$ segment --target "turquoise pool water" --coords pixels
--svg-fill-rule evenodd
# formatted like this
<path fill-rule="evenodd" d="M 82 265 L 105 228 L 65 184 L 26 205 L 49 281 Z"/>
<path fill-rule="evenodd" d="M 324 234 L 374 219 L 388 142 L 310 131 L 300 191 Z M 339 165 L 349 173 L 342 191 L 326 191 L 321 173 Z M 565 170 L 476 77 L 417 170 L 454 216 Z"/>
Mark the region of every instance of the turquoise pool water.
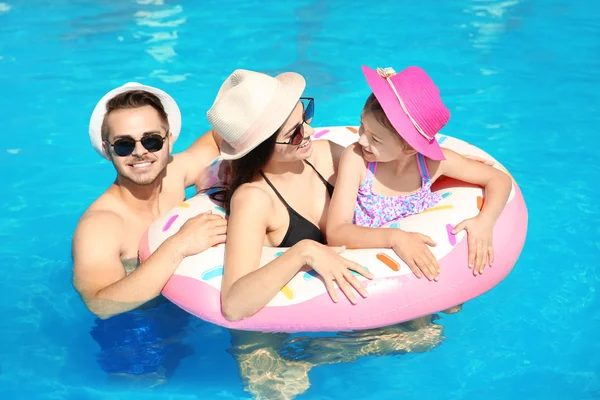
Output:
<path fill-rule="evenodd" d="M 509 168 L 524 192 L 530 214 L 528 238 L 521 259 L 507 279 L 494 290 L 468 303 L 460 313 L 439 318 L 445 336 L 440 345 L 426 352 L 358 358 L 355 362 L 318 366 L 309 371 L 310 388 L 297 399 L 600 399 L 600 299 L 600 224 L 598 151 L 595 140 L 600 118 L 600 6 L 592 2 L 548 0 L 475 0 L 400 2 L 293 0 L 288 2 L 132 0 L 123 1 L 9 0 L 0 1 L 0 108 L 2 135 L 0 158 L 3 183 L 0 199 L 0 399 L 249 399 L 229 351 L 231 338 L 227 330 L 184 316 L 174 352 L 181 354 L 166 383 L 152 388 L 147 382 L 125 383 L 108 379 L 98 342 L 91 336 L 96 323 L 71 287 L 70 238 L 80 214 L 114 179 L 113 168 L 94 153 L 87 136 L 88 119 L 96 102 L 107 90 L 131 80 L 159 86 L 172 94 L 182 109 L 184 130 L 175 150 L 182 150 L 208 128 L 205 113 L 225 76 L 238 67 L 273 73 L 292 69 L 306 76 L 309 94 L 316 98 L 316 125 L 356 124 L 367 90 L 359 65 L 402 67 L 415 64 L 424 67 L 438 84 L 453 116 L 446 130 L 491 152 Z"/>

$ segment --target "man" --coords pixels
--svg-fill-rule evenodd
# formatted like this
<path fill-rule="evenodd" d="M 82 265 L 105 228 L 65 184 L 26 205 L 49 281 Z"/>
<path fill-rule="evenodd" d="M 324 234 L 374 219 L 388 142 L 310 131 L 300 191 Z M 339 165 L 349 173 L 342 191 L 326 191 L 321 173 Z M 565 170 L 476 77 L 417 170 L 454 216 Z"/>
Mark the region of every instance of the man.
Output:
<path fill-rule="evenodd" d="M 221 216 L 203 214 L 187 222 L 178 233 L 164 243 L 146 262 L 137 267 L 137 251 L 142 235 L 151 223 L 163 213 L 185 200 L 185 189 L 195 184 L 205 167 L 219 154 L 218 137 L 212 131 L 202 136 L 187 151 L 170 156 L 172 146 L 179 134 L 181 126 L 181 116 L 175 101 L 166 93 L 156 88 L 130 83 L 108 93 L 100 100 L 92 114 L 89 132 L 92 143 L 99 154 L 111 161 L 117 173 L 117 179 L 84 213 L 75 231 L 73 239 L 73 283 L 88 308 L 101 319 L 134 309 L 159 295 L 163 287 L 184 257 L 200 252 L 215 244 L 225 242 L 226 222 Z"/>
<path fill-rule="evenodd" d="M 89 132 L 91 141 L 96 151 L 111 162 L 117 173 L 116 181 L 83 213 L 74 234 L 72 246 L 74 286 L 89 310 L 101 319 L 91 333 L 104 350 L 110 345 L 112 354 L 105 354 L 100 361 L 110 373 L 161 373 L 156 370 L 164 357 L 154 354 L 139 356 L 156 359 L 150 365 L 139 357 L 134 362 L 133 368 L 107 365 L 114 362 L 116 351 L 129 354 L 140 350 L 123 349 L 123 343 L 137 342 L 123 337 L 120 344 L 115 345 L 115 339 L 106 337 L 121 327 L 121 335 L 138 337 L 150 325 L 164 331 L 148 336 L 154 349 L 160 340 L 173 337 L 168 321 L 164 321 L 164 310 L 160 312 L 161 325 L 146 319 L 141 322 L 138 314 L 130 318 L 128 311 L 138 309 L 177 308 L 164 301 L 158 306 L 148 301 L 158 298 L 163 287 L 184 257 L 201 252 L 214 245 L 225 241 L 226 222 L 222 217 L 210 214 L 202 214 L 186 222 L 178 232 L 160 246 L 149 259 L 140 264 L 138 260 L 138 246 L 144 232 L 156 218 L 185 199 L 185 189 L 195 184 L 210 162 L 219 155 L 220 137 L 211 131 L 201 137 L 186 150 L 171 156 L 172 147 L 181 130 L 181 116 L 178 106 L 168 94 L 156 88 L 135 83 L 129 83 L 107 93 L 95 107 L 90 121 Z M 187 315 L 178 309 L 177 325 L 187 324 Z M 119 314 L 121 318 L 110 319 L 117 322 L 101 321 Z"/>

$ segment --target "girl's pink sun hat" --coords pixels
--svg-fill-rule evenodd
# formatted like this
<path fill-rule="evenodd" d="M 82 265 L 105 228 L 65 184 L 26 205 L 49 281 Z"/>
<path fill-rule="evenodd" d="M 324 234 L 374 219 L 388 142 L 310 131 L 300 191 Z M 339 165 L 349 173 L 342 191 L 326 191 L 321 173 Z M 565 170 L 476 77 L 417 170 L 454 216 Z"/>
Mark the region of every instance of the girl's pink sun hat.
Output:
<path fill-rule="evenodd" d="M 450 112 L 443 103 L 438 89 L 431 79 L 422 68 L 411 66 L 398 73 L 389 68 L 374 70 L 363 65 L 362 70 L 373 93 L 381 105 L 387 117 L 392 125 L 405 141 L 418 152 L 433 160 L 444 160 L 445 158 L 435 136 L 446 125 L 450 117 Z"/>

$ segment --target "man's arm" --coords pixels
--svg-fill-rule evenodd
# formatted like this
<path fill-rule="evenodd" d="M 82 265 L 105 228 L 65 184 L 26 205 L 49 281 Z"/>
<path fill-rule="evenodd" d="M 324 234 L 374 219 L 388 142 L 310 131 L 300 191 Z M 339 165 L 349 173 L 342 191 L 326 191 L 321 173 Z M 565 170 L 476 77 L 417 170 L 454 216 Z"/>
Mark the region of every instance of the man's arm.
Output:
<path fill-rule="evenodd" d="M 109 211 L 96 211 L 88 214 L 82 218 L 75 232 L 73 240 L 73 258 L 74 264 L 73 283 L 89 310 L 101 318 L 105 318 L 137 308 L 142 304 L 158 296 L 166 283 L 185 257 L 199 253 L 210 247 L 225 242 L 227 227 L 226 220 L 220 216 L 209 213 L 202 213 L 186 221 L 176 234 L 164 241 L 152 255 L 134 270 L 131 274 L 127 275 L 120 259 L 120 251 L 122 242 L 123 222 L 119 216 Z"/>
<path fill-rule="evenodd" d="M 186 188 L 196 184 L 201 178 L 203 173 L 207 171 L 207 168 L 212 161 L 220 155 L 220 147 L 222 139 L 214 130 L 210 130 L 202 135 L 186 150 L 176 155 L 185 172 L 185 186 Z"/>
<path fill-rule="evenodd" d="M 162 289 L 184 257 L 170 238 L 147 260 L 129 275 L 126 275 L 120 256 L 123 227 L 122 219 L 110 211 L 94 211 L 83 217 L 74 233 L 72 252 L 74 264 L 73 271 L 73 283 L 89 310 L 101 318 L 105 318 L 134 309 L 159 295 Z"/>

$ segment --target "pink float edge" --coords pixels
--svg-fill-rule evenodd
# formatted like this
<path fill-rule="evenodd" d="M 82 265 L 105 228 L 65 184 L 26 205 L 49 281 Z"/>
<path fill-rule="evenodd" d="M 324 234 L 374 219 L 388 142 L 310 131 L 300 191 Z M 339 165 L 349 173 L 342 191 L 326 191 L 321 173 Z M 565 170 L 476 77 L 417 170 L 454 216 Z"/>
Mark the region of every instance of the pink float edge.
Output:
<path fill-rule="evenodd" d="M 525 242 L 529 215 L 520 189 L 515 183 L 515 197 L 507 204 L 494 229 L 495 262 L 493 267 L 487 267 L 481 276 L 474 276 L 466 264 L 467 240 L 461 240 L 452 252 L 440 260 L 441 270 L 439 282 L 432 282 L 409 275 L 393 278 L 384 278 L 366 282 L 366 287 L 370 294 L 367 299 L 359 299 L 358 305 L 351 305 L 340 292 L 340 301 L 336 304 L 325 294 L 299 304 L 264 308 L 251 317 L 235 322 L 228 321 L 221 314 L 220 292 L 208 284 L 188 277 L 173 275 L 163 289 L 162 294 L 181 308 L 202 319 L 221 326 L 234 329 L 269 332 L 290 332 L 333 331 L 376 328 L 402 322 L 440 311 L 465 302 L 483 294 L 497 285 L 510 273 L 519 257 Z M 140 246 L 140 259 L 145 260 L 150 254 L 147 235 L 143 236 Z"/>

